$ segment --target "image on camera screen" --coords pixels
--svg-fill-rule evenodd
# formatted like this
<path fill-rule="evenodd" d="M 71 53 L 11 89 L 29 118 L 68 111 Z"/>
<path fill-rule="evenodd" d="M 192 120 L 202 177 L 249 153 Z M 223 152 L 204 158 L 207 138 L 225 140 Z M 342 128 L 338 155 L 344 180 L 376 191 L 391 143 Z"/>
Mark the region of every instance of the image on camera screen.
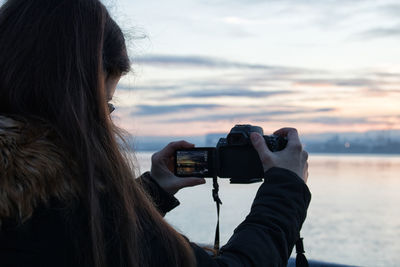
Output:
<path fill-rule="evenodd" d="M 176 174 L 179 176 L 191 176 L 204 177 L 209 175 L 209 161 L 208 163 L 209 158 L 207 150 L 191 150 L 187 151 L 177 151 L 176 156 Z"/>

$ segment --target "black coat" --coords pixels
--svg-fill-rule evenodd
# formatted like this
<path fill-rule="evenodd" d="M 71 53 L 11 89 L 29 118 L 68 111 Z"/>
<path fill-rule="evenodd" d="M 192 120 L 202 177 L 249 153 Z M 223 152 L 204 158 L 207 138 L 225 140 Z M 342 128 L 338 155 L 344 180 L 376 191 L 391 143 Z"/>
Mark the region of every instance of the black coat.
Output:
<path fill-rule="evenodd" d="M 64 201 L 53 197 L 47 201 L 47 205 L 23 206 L 27 199 L 31 201 L 26 203 L 40 203 L 42 195 L 35 196 L 31 194 L 33 189 L 40 192 L 48 190 L 45 185 L 53 181 L 42 181 L 36 177 L 27 177 L 16 180 L 4 166 L 10 160 L 9 155 L 17 156 L 22 150 L 15 146 L 15 131 L 19 130 L 14 123 L 0 116 L 0 241 L 0 266 L 18 267 L 27 266 L 37 267 L 58 266 L 81 266 L 76 260 L 77 253 L 84 253 L 90 249 L 84 239 L 87 235 L 87 229 L 83 228 L 84 209 L 77 203 L 67 209 Z M 199 266 L 285 266 L 295 243 L 299 237 L 299 231 L 305 219 L 311 195 L 306 185 L 297 175 L 290 171 L 278 168 L 271 168 L 265 175 L 265 182 L 260 186 L 250 212 L 244 221 L 239 225 L 226 245 L 221 248 L 221 256 L 213 257 L 195 244 L 191 243 Z M 179 204 L 175 198 L 169 195 L 158 186 L 147 173 L 140 179 L 145 189 L 153 199 L 160 212 L 164 214 Z M 20 221 L 8 219 L 8 215 L 12 205 L 17 205 L 24 215 Z M 163 260 L 165 256 L 158 253 L 159 241 L 155 235 L 152 242 L 154 248 L 151 252 L 159 262 L 159 266 L 163 266 Z M 118 266 L 118 262 L 113 262 L 112 238 L 108 236 L 106 231 L 105 236 L 109 252 L 110 266 Z M 49 187 L 65 200 L 70 195 L 69 188 L 56 187 Z M 34 153 L 28 155 L 26 151 L 22 155 L 30 159 L 34 159 L 35 163 L 40 165 L 40 154 Z M 25 159 L 19 164 L 14 158 L 14 165 L 23 168 L 26 164 Z M 56 154 L 49 158 L 57 161 Z M 19 200 L 24 192 L 24 201 Z M 46 173 L 50 170 L 40 170 Z M 107 198 L 102 201 L 107 204 Z M 42 140 L 39 145 L 44 146 Z M 81 248 L 78 252 L 75 247 Z M 48 156 L 43 160 L 49 160 Z"/>
<path fill-rule="evenodd" d="M 196 244 L 191 243 L 196 255 L 198 266 L 285 266 L 292 250 L 295 242 L 299 237 L 299 231 L 306 215 L 306 211 L 310 200 L 310 194 L 304 182 L 292 172 L 283 169 L 273 168 L 266 173 L 265 177 L 266 181 L 262 184 L 253 203 L 250 214 L 246 218 L 236 229 L 233 235 L 226 245 L 221 248 L 221 255 L 217 257 L 212 257 Z M 12 222 L 4 222 L 0 234 L 0 266 L 75 266 L 73 244 L 71 244 L 70 232 L 66 231 L 66 224 L 70 224 L 73 219 L 63 212 L 62 206 L 54 203 L 51 208 L 38 208 L 30 220 L 16 227 Z M 152 182 L 153 183 L 151 192 L 162 212 L 168 211 L 172 206 L 176 206 L 176 200 L 170 196 Z M 74 234 L 84 234 L 85 229 L 75 229 Z M 152 253 L 157 254 L 157 240 L 154 240 L 154 249 Z M 155 256 L 160 260 L 160 267 L 163 261 L 161 255 Z"/>

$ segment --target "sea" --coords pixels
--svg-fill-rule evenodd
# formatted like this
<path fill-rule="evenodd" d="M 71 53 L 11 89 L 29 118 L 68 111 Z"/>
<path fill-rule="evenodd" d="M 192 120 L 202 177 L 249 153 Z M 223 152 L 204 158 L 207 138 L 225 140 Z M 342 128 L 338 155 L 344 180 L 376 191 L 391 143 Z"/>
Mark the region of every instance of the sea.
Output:
<path fill-rule="evenodd" d="M 358 266 L 400 266 L 400 155 L 372 155 L 310 154 L 309 161 L 309 174 L 308 185 L 312 194 L 312 199 L 301 234 L 304 238 L 304 244 L 307 258 L 326 262 Z M 180 232 L 194 242 L 212 245 L 214 241 L 214 237 L 217 218 L 215 204 L 212 199 L 212 179 L 204 185 L 183 189 L 175 195 L 182 204 L 166 215 L 166 220 Z M 241 185 L 229 183 L 229 179 L 219 179 L 220 195 L 222 202 L 220 218 L 221 244 L 227 243 L 234 230 L 244 219 L 248 213 L 260 183 Z M 150 170 L 152 152 L 136 152 L 135 157 L 140 173 Z"/>

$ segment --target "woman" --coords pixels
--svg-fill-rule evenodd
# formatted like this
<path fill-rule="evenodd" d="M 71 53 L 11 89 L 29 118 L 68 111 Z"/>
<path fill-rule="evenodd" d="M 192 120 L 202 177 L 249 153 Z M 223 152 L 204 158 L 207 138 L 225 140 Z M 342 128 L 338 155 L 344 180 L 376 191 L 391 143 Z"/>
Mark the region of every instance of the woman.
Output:
<path fill-rule="evenodd" d="M 212 258 L 200 248 L 189 242 L 163 220 L 162 215 L 178 204 L 172 194 L 184 187 L 204 183 L 203 179 L 181 179 L 173 175 L 168 168 L 170 157 L 176 149 L 193 146 L 183 141 L 172 143 L 152 157 L 152 171 L 135 182 L 133 172 L 119 144 L 120 132 L 110 120 L 108 100 L 112 97 L 120 77 L 129 71 L 130 66 L 122 33 L 99 0 L 9 0 L 0 9 L 0 225 L 0 266 L 214 266 L 239 265 L 270 266 L 285 265 L 306 215 L 310 194 L 304 182 L 307 176 L 307 153 L 303 151 L 296 130 L 283 128 L 277 134 L 288 135 L 288 147 L 280 153 L 271 153 L 259 135 L 252 134 L 253 144 L 260 155 L 266 174 L 266 181 L 260 188 L 249 215 L 222 250 L 220 256 Z"/>

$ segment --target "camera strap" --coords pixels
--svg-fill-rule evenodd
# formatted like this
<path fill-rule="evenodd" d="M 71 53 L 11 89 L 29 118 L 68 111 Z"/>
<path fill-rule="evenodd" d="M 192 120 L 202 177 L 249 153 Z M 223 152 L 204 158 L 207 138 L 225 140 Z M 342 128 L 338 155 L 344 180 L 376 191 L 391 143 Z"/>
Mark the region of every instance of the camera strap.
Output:
<path fill-rule="evenodd" d="M 218 194 L 219 190 L 219 186 L 218 183 L 217 178 L 215 175 L 213 178 L 213 186 L 212 195 L 213 199 L 216 203 L 217 211 L 217 223 L 216 227 L 214 245 L 214 249 L 216 253 L 216 255 L 219 255 L 220 243 L 220 234 L 219 225 L 220 209 L 220 205 L 222 205 L 222 203 L 220 199 Z"/>
<path fill-rule="evenodd" d="M 296 255 L 297 253 L 296 260 L 296 267 L 308 267 L 309 265 L 308 261 L 305 256 L 304 253 L 305 253 L 304 248 L 303 242 L 303 238 L 300 237 L 296 243 L 295 245 L 296 249 Z"/>

